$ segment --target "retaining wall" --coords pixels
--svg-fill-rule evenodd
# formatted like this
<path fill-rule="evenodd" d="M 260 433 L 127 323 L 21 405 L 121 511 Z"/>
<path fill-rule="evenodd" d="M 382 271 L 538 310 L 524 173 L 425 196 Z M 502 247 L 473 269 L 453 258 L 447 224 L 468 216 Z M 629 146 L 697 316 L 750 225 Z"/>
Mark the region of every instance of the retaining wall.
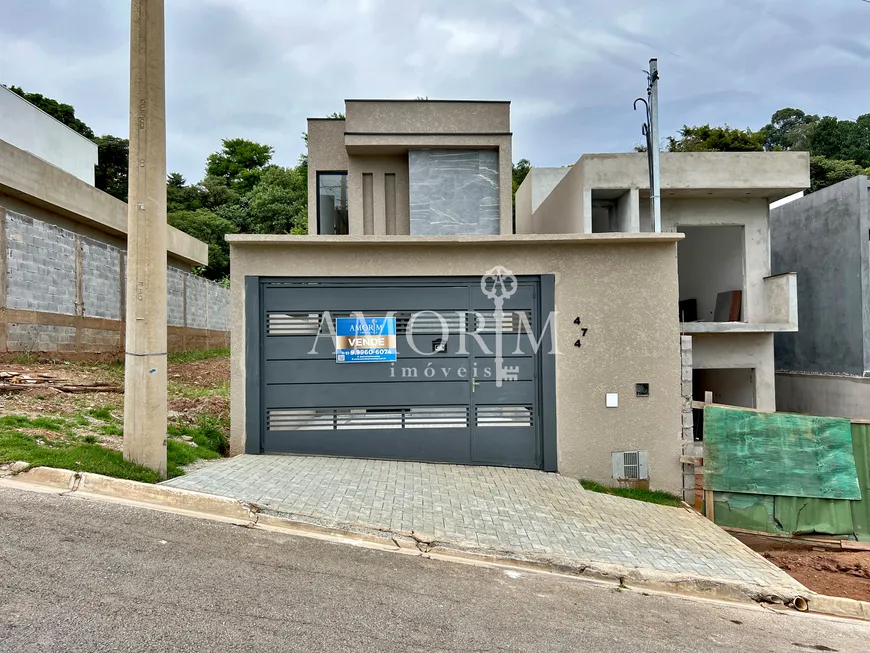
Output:
<path fill-rule="evenodd" d="M 126 251 L 109 237 L 102 241 L 91 229 L 79 231 L 0 206 L 0 352 L 20 352 L 74 354 L 119 354 L 123 353 L 126 279 Z M 229 346 L 229 289 L 193 274 L 170 261 L 167 269 L 168 317 L 168 351 Z"/>

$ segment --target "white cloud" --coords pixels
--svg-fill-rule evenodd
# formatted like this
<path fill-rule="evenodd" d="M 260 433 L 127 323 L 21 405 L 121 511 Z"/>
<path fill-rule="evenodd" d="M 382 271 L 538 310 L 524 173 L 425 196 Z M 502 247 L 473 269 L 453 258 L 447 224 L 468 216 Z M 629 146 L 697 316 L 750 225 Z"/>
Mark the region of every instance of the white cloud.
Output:
<path fill-rule="evenodd" d="M 306 117 L 341 111 L 344 97 L 409 97 L 505 99 L 513 100 L 514 156 L 542 165 L 572 163 L 584 151 L 630 150 L 639 140 L 640 114 L 632 112 L 631 102 L 646 91 L 643 71 L 650 56 L 658 56 L 662 79 L 662 129 L 670 134 L 684 124 L 713 123 L 761 127 L 778 107 L 798 106 L 809 112 L 853 117 L 870 111 L 860 79 L 866 74 L 865 33 L 870 6 L 860 2 L 826 3 L 821 21 L 817 0 L 672 0 L 665 5 L 637 0 L 470 0 L 318 0 L 173 0 L 167 3 L 167 105 L 170 167 L 195 180 L 201 176 L 206 155 L 218 148 L 222 137 L 244 136 L 274 145 L 278 163 L 293 164 L 301 150 Z M 129 3 L 112 0 L 7 2 L 0 28 L 0 82 L 22 86 L 74 105 L 79 115 L 98 132 L 127 132 Z"/>

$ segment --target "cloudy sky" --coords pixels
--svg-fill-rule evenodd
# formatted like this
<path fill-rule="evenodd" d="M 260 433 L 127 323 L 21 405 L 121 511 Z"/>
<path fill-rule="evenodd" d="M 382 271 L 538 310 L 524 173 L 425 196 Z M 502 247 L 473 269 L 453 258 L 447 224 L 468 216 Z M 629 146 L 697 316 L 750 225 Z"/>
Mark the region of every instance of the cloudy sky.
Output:
<path fill-rule="evenodd" d="M 205 156 L 219 148 L 221 137 L 244 137 L 273 145 L 278 164 L 294 164 L 301 151 L 306 118 L 343 110 L 343 98 L 511 99 L 515 159 L 528 158 L 535 165 L 563 165 L 574 161 L 584 152 L 628 151 L 640 141 L 641 114 L 632 111 L 632 100 L 646 91 L 645 69 L 649 57 L 658 56 L 661 75 L 661 130 L 668 135 L 684 124 L 714 123 L 757 128 L 765 124 L 774 110 L 787 106 L 851 119 L 870 111 L 870 0 L 338 0 L 166 0 L 168 165 L 193 181 L 202 178 Z M 129 0 L 0 0 L 0 83 L 14 84 L 74 105 L 78 115 L 98 133 L 128 134 Z"/>

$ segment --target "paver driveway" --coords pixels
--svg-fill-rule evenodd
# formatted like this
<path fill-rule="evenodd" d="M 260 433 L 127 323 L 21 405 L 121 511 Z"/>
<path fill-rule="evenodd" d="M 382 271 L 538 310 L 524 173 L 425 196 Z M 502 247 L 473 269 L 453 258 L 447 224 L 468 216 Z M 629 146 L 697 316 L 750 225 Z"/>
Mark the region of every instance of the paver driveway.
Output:
<path fill-rule="evenodd" d="M 243 455 L 217 462 L 170 481 L 166 485 L 253 502 L 269 513 L 313 519 L 340 528 L 366 528 L 401 533 L 420 532 L 441 542 L 479 550 L 510 552 L 522 556 L 584 564 L 603 563 L 746 583 L 762 588 L 806 592 L 805 587 L 692 510 L 667 507 L 585 491 L 575 479 L 533 470 L 284 455 Z"/>

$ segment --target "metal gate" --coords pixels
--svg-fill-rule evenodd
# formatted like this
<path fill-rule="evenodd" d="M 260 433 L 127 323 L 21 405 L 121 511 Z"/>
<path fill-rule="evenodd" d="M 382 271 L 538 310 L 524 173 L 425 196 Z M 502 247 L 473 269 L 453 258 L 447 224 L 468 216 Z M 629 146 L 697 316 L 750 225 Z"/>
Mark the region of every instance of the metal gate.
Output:
<path fill-rule="evenodd" d="M 496 325 L 496 305 L 479 278 L 379 278 L 328 279 L 246 278 L 247 446 L 248 453 L 292 453 L 471 464 L 485 464 L 556 470 L 554 362 L 552 352 L 552 333 L 545 318 L 553 309 L 553 276 L 516 277 L 514 292 L 502 299 L 501 325 Z M 397 357 L 396 363 L 336 363 L 334 338 L 337 317 L 396 317 Z M 497 335 L 501 333 L 502 364 L 497 363 Z"/>

